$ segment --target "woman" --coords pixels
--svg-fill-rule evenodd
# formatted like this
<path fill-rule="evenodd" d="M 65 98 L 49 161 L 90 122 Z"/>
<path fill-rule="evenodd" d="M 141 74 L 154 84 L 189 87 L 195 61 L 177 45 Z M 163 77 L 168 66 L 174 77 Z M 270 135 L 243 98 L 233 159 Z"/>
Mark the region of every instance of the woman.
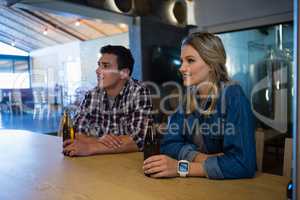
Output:
<path fill-rule="evenodd" d="M 213 179 L 249 178 L 255 176 L 256 166 L 256 158 L 254 132 L 254 121 L 249 103 L 240 86 L 230 81 L 225 67 L 226 59 L 226 54 L 220 38 L 212 34 L 199 32 L 201 33 L 193 33 L 183 40 L 181 50 L 181 57 L 182 63 L 180 69 L 183 79 L 183 83 L 187 88 L 186 97 L 182 107 L 174 114 L 169 119 L 168 130 L 161 142 L 161 155 L 153 156 L 144 161 L 143 169 L 145 173 L 155 178 L 164 177 L 189 176 L 207 177 Z"/>

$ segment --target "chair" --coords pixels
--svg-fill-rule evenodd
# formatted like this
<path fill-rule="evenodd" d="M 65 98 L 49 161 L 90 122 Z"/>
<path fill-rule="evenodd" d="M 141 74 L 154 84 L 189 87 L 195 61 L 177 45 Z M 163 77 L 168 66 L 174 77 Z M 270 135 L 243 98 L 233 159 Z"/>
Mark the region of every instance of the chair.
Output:
<path fill-rule="evenodd" d="M 8 93 L 3 91 L 4 90 L 0 90 L 0 110 L 1 114 L 3 112 L 10 112 L 9 100 Z"/>
<path fill-rule="evenodd" d="M 274 148 L 276 152 L 275 152 L 278 158 L 276 159 L 280 159 L 280 153 L 283 148 L 282 149 L 284 139 L 286 138 L 286 133 L 283 134 L 272 129 L 266 129 L 258 128 L 256 131 L 256 153 L 257 169 L 258 171 L 262 171 L 263 167 L 263 161 L 264 151 L 266 151 L 267 152 L 271 147 Z"/>
<path fill-rule="evenodd" d="M 57 114 L 62 112 L 62 103 L 56 101 L 55 98 L 56 100 L 55 96 L 51 95 L 49 95 L 48 98 L 48 103 L 47 118 L 48 120 L 51 117 L 57 117 Z"/>
<path fill-rule="evenodd" d="M 1 89 L 0 90 L 0 113 L 1 113 L 4 107 L 3 102 L 3 93 Z"/>
<path fill-rule="evenodd" d="M 21 91 L 17 89 L 15 91 L 13 88 L 13 90 L 9 92 L 9 105 L 10 113 L 13 114 L 14 110 L 18 109 L 17 110 L 19 111 L 20 115 L 23 115 L 23 109 L 22 96 Z"/>
<path fill-rule="evenodd" d="M 39 116 L 39 119 L 42 119 L 44 113 L 47 108 L 47 97 L 46 93 L 47 93 L 45 89 L 41 88 L 35 88 L 31 91 L 33 92 L 34 110 L 33 115 L 33 119 L 36 119 L 37 115 Z"/>
<path fill-rule="evenodd" d="M 51 116 L 52 117 L 56 118 L 58 115 L 56 114 L 60 114 L 62 111 L 62 106 L 63 108 L 62 101 L 62 92 L 61 87 L 57 86 L 57 87 L 49 89 L 48 96 L 48 107 L 47 118 L 48 120 Z"/>
<path fill-rule="evenodd" d="M 284 154 L 283 171 L 283 176 L 290 177 L 291 179 L 292 173 L 292 150 L 293 142 L 292 138 L 285 138 Z"/>

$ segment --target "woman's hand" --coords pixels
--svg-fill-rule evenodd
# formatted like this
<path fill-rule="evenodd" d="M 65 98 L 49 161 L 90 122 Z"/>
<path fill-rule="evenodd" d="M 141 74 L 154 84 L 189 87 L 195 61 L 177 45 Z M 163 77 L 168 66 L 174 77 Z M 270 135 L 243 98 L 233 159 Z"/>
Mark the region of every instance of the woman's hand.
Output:
<path fill-rule="evenodd" d="M 178 176 L 177 171 L 177 167 L 178 161 L 169 157 L 165 155 L 156 155 L 150 157 L 144 161 L 143 169 L 145 174 L 149 174 L 150 176 L 154 178 L 169 177 L 174 177 Z"/>

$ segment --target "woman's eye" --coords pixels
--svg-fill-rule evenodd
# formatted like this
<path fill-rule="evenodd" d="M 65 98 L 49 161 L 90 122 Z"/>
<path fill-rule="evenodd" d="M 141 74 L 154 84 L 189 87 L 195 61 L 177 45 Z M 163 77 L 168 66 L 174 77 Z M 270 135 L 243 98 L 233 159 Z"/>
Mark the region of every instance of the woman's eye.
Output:
<path fill-rule="evenodd" d="M 190 64 L 194 62 L 194 59 L 187 59 L 188 63 Z"/>

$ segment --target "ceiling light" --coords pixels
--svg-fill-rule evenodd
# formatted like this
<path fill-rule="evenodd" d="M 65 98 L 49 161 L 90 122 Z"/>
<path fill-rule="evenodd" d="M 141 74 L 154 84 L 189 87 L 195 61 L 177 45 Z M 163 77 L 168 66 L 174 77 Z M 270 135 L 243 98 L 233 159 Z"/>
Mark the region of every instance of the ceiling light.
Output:
<path fill-rule="evenodd" d="M 48 29 L 46 27 L 43 32 L 44 35 L 47 35 L 48 33 Z"/>
<path fill-rule="evenodd" d="M 173 2 L 172 3 L 169 7 L 168 11 L 168 15 L 169 19 L 173 24 L 177 24 L 177 21 L 173 11 L 175 6 L 176 1 L 175 3 L 175 1 Z"/>
<path fill-rule="evenodd" d="M 80 26 L 81 24 L 80 20 L 78 20 L 80 19 L 76 20 L 75 25 L 76 26 Z"/>
<path fill-rule="evenodd" d="M 121 23 L 120 22 L 119 27 L 123 28 L 127 28 L 127 24 Z"/>

